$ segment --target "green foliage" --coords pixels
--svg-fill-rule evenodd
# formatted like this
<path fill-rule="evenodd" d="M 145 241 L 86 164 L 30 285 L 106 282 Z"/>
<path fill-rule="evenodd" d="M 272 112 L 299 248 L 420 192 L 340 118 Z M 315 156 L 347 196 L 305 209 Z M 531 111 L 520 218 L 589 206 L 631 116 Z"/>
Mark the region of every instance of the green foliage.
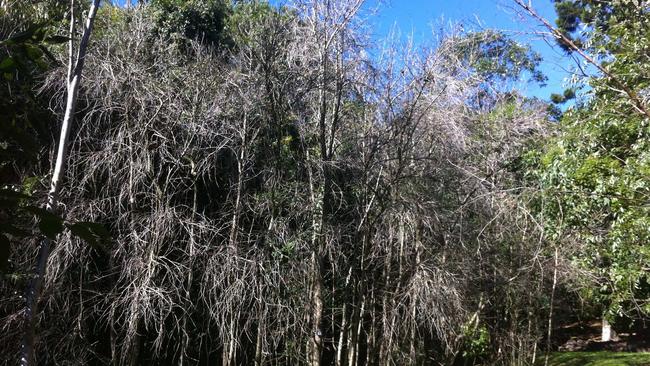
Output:
<path fill-rule="evenodd" d="M 227 45 L 231 42 L 224 30 L 226 20 L 231 10 L 228 1 L 220 0 L 151 0 L 150 9 L 157 34 L 181 42 L 185 39 L 192 39 L 216 47 Z"/>
<path fill-rule="evenodd" d="M 46 26 L 32 24 L 26 30 L 14 34 L 0 42 L 0 72 L 3 78 L 0 94 L 0 119 L 2 123 L 0 127 L 0 169 L 17 160 L 25 161 L 29 160 L 33 161 L 41 143 L 39 136 L 45 134 L 46 128 L 44 121 L 48 119 L 49 113 L 41 107 L 32 87 L 36 83 L 36 79 L 48 68 L 53 59 L 46 46 L 67 41 L 65 37 L 49 34 Z"/>
<path fill-rule="evenodd" d="M 21 191 L 10 188 L 4 188 L 0 190 L 0 219 L 2 219 L 0 227 L 0 272 L 6 272 L 8 268 L 7 264 L 10 256 L 12 243 L 27 237 L 37 237 L 41 235 L 53 240 L 67 228 L 75 236 L 83 240 L 90 245 L 98 249 L 104 249 L 111 239 L 110 233 L 102 224 L 91 222 L 68 222 L 58 215 L 36 206 L 34 197 L 26 192 L 31 192 L 30 179 L 26 179 Z M 36 227 L 32 224 L 32 218 L 36 218 L 38 223 Z M 10 212 L 11 216 L 6 214 Z"/>
<path fill-rule="evenodd" d="M 540 156 L 538 171 L 544 194 L 544 204 L 539 206 L 547 223 L 547 232 L 555 239 L 572 241 L 584 247 L 573 258 L 576 262 L 592 272 L 597 281 L 587 292 L 611 315 L 650 314 L 650 305 L 645 301 L 650 295 L 647 263 L 650 263 L 650 253 L 646 247 L 650 237 L 647 201 L 650 194 L 650 140 L 649 119 L 637 110 L 628 96 L 619 92 L 610 77 L 593 77 L 589 82 L 593 89 L 591 100 L 564 116 L 561 122 L 561 135 L 548 146 L 545 153 Z M 602 6 L 589 2 L 579 2 L 589 14 L 580 16 L 577 21 L 591 21 L 592 28 L 587 40 L 605 55 L 603 65 L 633 91 L 644 93 L 650 82 L 650 69 L 644 60 L 649 53 L 648 42 L 650 38 L 650 15 L 631 1 L 615 1 Z M 570 31 L 575 27 L 572 16 L 560 13 L 565 28 Z"/>
<path fill-rule="evenodd" d="M 558 94 L 554 93 L 550 95 L 550 99 L 552 103 L 558 104 L 562 104 L 565 103 L 570 100 L 575 99 L 576 96 L 575 89 L 571 88 L 567 89 L 566 88 L 562 94 Z"/>
<path fill-rule="evenodd" d="M 15 24 L 15 30 L 0 41 L 0 73 L 2 77 L 0 84 L 0 239 L 0 270 L 6 270 L 12 242 L 16 239 L 26 236 L 31 232 L 27 226 L 26 212 L 20 210 L 31 197 L 29 189 L 33 184 L 32 180 L 24 180 L 24 173 L 37 163 L 37 156 L 42 145 L 47 146 L 46 137 L 47 127 L 46 123 L 51 120 L 51 116 L 44 108 L 34 90 L 37 80 L 49 68 L 47 44 L 65 42 L 65 38 L 50 33 L 50 29 L 47 24 L 36 24 L 32 22 L 34 15 L 26 11 L 35 9 L 26 6 L 22 14 L 15 8 L 11 14 L 0 13 L 0 18 L 9 24 L 17 18 L 22 21 Z M 52 226 L 44 223 L 43 227 L 47 230 Z"/>
<path fill-rule="evenodd" d="M 54 25 L 60 24 L 65 17 L 69 6 L 69 1 L 51 0 L 4 0 L 3 7 L 0 11 L 0 16 L 4 18 L 3 23 L 6 27 L 0 28 L 0 39 L 5 39 L 10 33 L 14 33 L 18 29 L 24 28 L 25 25 L 30 23 Z M 84 2 L 77 2 L 78 7 L 88 6 Z M 9 32 L 4 34 L 2 32 Z"/>
<path fill-rule="evenodd" d="M 613 27 L 619 27 L 627 21 L 635 21 L 645 11 L 640 1 L 634 0 L 618 0 L 610 1 L 588 0 L 554 0 L 557 15 L 556 24 L 559 30 L 569 39 L 580 48 L 588 48 L 598 52 L 602 51 L 601 42 L 608 42 L 608 38 L 602 36 L 611 32 Z M 567 52 L 571 52 L 571 47 L 562 40 L 558 40 L 559 45 Z"/>
<path fill-rule="evenodd" d="M 99 223 L 86 221 L 84 222 L 80 222 L 65 224 L 72 234 L 81 239 L 96 249 L 105 250 L 107 245 L 111 239 L 111 235 L 104 225 Z"/>
<path fill-rule="evenodd" d="M 286 8 L 276 8 L 272 6 L 267 2 L 255 2 L 242 2 L 237 4 L 226 21 L 226 25 L 225 29 L 228 36 L 232 38 L 236 45 L 240 46 L 247 46 L 262 45 L 271 38 L 268 32 L 276 32 L 283 28 L 278 25 L 291 19 L 292 15 Z"/>
<path fill-rule="evenodd" d="M 628 125 L 636 120 L 598 120 L 587 114 L 572 113 L 563 118 L 563 134 L 541 158 L 541 180 L 546 196 L 543 214 L 550 221 L 548 230 L 552 237 L 560 238 L 568 235 L 586 246 L 574 259 L 585 267 L 594 271 L 598 278 L 602 278 L 599 300 L 612 311 L 620 313 L 633 305 L 630 300 L 645 298 L 646 271 L 641 267 L 650 260 L 643 244 L 648 235 L 646 220 L 648 210 L 644 207 L 645 198 L 650 192 L 648 184 L 648 155 L 640 148 L 648 144 L 647 137 L 634 138 Z M 648 312 L 649 308 L 642 310 Z"/>
<path fill-rule="evenodd" d="M 462 354 L 463 358 L 473 360 L 479 360 L 488 356 L 490 344 L 490 336 L 487 327 L 484 325 L 476 326 L 473 325 L 469 326 L 463 326 L 462 332 L 465 342 Z"/>
<path fill-rule="evenodd" d="M 510 38 L 502 32 L 493 30 L 486 30 L 478 32 L 472 32 L 465 35 L 455 43 L 455 53 L 463 61 L 488 83 L 499 81 L 518 80 L 522 75 L 527 74 L 530 82 L 544 83 L 548 78 L 537 68 L 542 60 L 541 54 L 532 50 L 530 46 L 521 44 Z"/>
<path fill-rule="evenodd" d="M 20 20 L 15 26 L 15 30 L 0 41 L 0 72 L 2 79 L 0 90 L 0 271 L 7 271 L 12 244 L 26 237 L 42 235 L 54 240 L 67 226 L 77 236 L 94 246 L 110 237 L 102 225 L 93 223 L 67 223 L 60 216 L 38 207 L 38 198 L 34 194 L 40 178 L 28 175 L 39 162 L 39 155 L 43 147 L 48 147 L 51 142 L 50 129 L 55 117 L 46 109 L 47 103 L 34 91 L 44 76 L 57 62 L 49 49 L 68 41 L 68 37 L 57 34 L 57 22 L 61 21 L 65 7 L 58 2 L 34 1 L 23 3 L 5 15 L 0 9 L 0 20 L 6 20 L 10 15 L 13 21 Z M 37 227 L 32 223 L 35 216 L 38 222 Z"/>

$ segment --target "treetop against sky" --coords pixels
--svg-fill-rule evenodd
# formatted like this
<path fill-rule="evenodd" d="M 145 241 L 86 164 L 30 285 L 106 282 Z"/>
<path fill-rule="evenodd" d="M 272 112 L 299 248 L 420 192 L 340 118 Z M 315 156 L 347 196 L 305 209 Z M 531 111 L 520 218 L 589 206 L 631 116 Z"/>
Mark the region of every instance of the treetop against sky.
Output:
<path fill-rule="evenodd" d="M 370 20 L 373 26 L 375 36 L 379 39 L 389 34 L 393 29 L 397 29 L 403 38 L 412 37 L 417 44 L 425 43 L 432 38 L 434 29 L 448 29 L 462 25 L 465 29 L 478 30 L 491 28 L 501 30 L 521 43 L 530 44 L 533 50 L 541 54 L 544 60 L 538 68 L 549 78 L 545 86 L 531 84 L 526 86 L 522 82 L 521 89 L 529 96 L 548 100 L 550 94 L 561 92 L 565 87 L 565 80 L 571 76 L 569 71 L 575 68 L 575 62 L 562 51 L 553 40 L 543 38 L 540 33 L 544 31 L 538 24 L 522 15 L 511 0 L 473 0 L 467 1 L 445 0 L 409 0 L 405 1 L 393 0 L 367 0 L 367 8 L 378 8 L 378 14 Z M 553 2 L 549 0 L 534 0 L 533 5 L 542 16 L 552 21 L 556 18 Z"/>
<path fill-rule="evenodd" d="M 368 18 L 375 41 L 380 41 L 395 31 L 403 40 L 411 37 L 416 44 L 425 44 L 434 39 L 434 29 L 450 30 L 461 26 L 465 29 L 478 30 L 491 28 L 501 30 L 519 42 L 531 45 L 533 50 L 541 54 L 544 60 L 539 66 L 539 70 L 548 77 L 546 85 L 528 84 L 524 81 L 516 87 L 528 96 L 548 100 L 551 93 L 560 93 L 567 87 L 567 83 L 575 66 L 575 61 L 564 53 L 553 40 L 543 37 L 540 33 L 546 31 L 538 24 L 522 15 L 511 0 L 472 0 L 468 1 L 450 0 L 366 0 L 365 7 L 367 12 L 374 13 Z M 542 16 L 552 21 L 556 18 L 553 2 L 549 0 L 535 0 L 532 4 Z M 269 0 L 271 4 L 278 6 L 287 2 L 287 0 Z M 116 0 L 117 5 L 123 5 L 126 0 Z"/>

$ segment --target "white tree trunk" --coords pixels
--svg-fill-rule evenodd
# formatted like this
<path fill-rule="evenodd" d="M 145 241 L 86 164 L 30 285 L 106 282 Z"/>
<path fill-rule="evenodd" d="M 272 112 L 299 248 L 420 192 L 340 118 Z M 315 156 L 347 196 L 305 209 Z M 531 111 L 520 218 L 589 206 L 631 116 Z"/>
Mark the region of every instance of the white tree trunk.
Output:
<path fill-rule="evenodd" d="M 607 319 L 603 318 L 602 321 L 602 328 L 601 339 L 603 342 L 607 342 L 611 341 L 611 332 L 612 334 L 611 326 Z"/>
<path fill-rule="evenodd" d="M 70 45 L 70 57 L 68 71 L 66 108 L 60 134 L 57 153 L 46 208 L 50 212 L 54 212 L 57 206 L 59 193 L 67 156 L 67 148 L 70 130 L 70 125 L 75 112 L 78 92 L 87 46 L 89 41 L 100 0 L 93 0 L 84 27 L 82 36 L 76 56 L 74 57 L 73 40 L 74 34 L 73 29 L 74 19 L 71 19 Z M 40 244 L 34 278 L 30 282 L 26 295 L 26 306 L 25 310 L 26 324 L 25 334 L 21 350 L 21 356 L 20 365 L 25 366 L 34 364 L 34 353 L 36 318 L 38 310 L 37 306 L 43 281 L 46 271 L 46 267 L 51 245 L 51 241 L 45 237 Z M 74 6 L 74 1 L 71 1 L 71 10 Z"/>

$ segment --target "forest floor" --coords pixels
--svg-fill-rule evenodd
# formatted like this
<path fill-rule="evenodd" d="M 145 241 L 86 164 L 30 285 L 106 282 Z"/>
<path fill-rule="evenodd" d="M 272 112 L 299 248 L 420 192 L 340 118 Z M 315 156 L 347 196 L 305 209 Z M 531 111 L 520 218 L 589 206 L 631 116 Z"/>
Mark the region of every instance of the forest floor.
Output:
<path fill-rule="evenodd" d="M 650 366 L 650 353 L 632 352 L 620 352 L 600 351 L 594 352 L 578 351 L 572 352 L 556 352 L 551 354 L 548 365 L 551 366 Z M 543 358 L 536 364 L 541 366 L 545 364 Z"/>
<path fill-rule="evenodd" d="M 549 366 L 650 366 L 650 330 L 642 328 L 613 334 L 612 341 L 606 342 L 601 342 L 601 321 L 593 321 L 572 323 L 555 330 L 553 346 L 559 352 L 553 352 L 549 358 Z M 536 365 L 545 365 L 543 356 Z"/>
<path fill-rule="evenodd" d="M 554 331 L 554 335 L 553 348 L 559 351 L 579 351 L 594 352 L 599 351 L 622 352 L 650 352 L 650 328 L 637 327 L 637 329 L 616 332 L 615 326 L 612 332 L 612 340 L 608 342 L 601 342 L 601 321 L 595 321 L 573 323 L 562 327 Z"/>

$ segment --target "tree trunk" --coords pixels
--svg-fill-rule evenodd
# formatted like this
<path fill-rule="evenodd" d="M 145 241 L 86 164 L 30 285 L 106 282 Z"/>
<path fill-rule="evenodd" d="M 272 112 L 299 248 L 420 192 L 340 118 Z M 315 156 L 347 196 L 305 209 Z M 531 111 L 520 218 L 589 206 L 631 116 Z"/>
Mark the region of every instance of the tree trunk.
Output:
<path fill-rule="evenodd" d="M 556 289 L 557 281 L 558 252 L 558 248 L 556 246 L 554 253 L 554 267 L 552 288 L 551 291 L 550 306 L 548 318 L 547 341 L 547 345 L 545 358 L 544 365 L 547 366 L 551 349 L 552 325 L 553 314 L 554 306 L 554 298 Z"/>
<path fill-rule="evenodd" d="M 377 323 L 375 307 L 376 307 L 375 301 L 374 290 L 371 290 L 369 307 L 371 319 L 370 330 L 367 334 L 367 343 L 366 362 L 366 366 L 370 366 L 375 364 L 376 354 L 376 335 Z"/>
<path fill-rule="evenodd" d="M 335 363 L 336 366 L 342 366 L 342 359 L 344 344 L 344 340 L 346 332 L 347 322 L 346 312 L 347 310 L 347 303 L 344 303 L 342 311 L 342 317 L 337 346 L 337 351 Z"/>
<path fill-rule="evenodd" d="M 264 325 L 265 313 L 263 312 L 259 319 L 257 335 L 256 339 L 255 358 L 255 366 L 261 366 L 263 363 L 263 346 L 262 346 L 264 331 Z"/>
<path fill-rule="evenodd" d="M 353 366 L 356 358 L 357 342 L 358 341 L 355 330 L 359 322 L 358 309 L 353 309 L 352 321 L 349 328 L 348 333 L 347 351 L 348 353 L 347 358 L 347 362 L 348 366 Z"/>
<path fill-rule="evenodd" d="M 308 349 L 309 355 L 308 353 L 309 364 L 312 366 L 319 366 L 322 347 L 322 337 L 321 324 L 323 309 L 323 304 L 322 293 L 323 289 L 321 269 L 321 260 L 315 251 L 312 255 L 312 291 L 311 302 L 312 306 L 311 313 L 312 327 L 310 337 L 310 341 Z"/>
<path fill-rule="evenodd" d="M 82 36 L 76 56 L 74 58 L 74 12 L 71 11 L 71 27 L 69 47 L 70 57 L 69 61 L 67 87 L 67 96 L 65 113 L 61 128 L 56 159 L 46 206 L 47 211 L 54 212 L 58 204 L 58 197 L 66 164 L 67 148 L 71 124 L 76 108 L 78 90 L 84 63 L 86 52 L 100 0 L 93 0 L 84 27 Z M 23 343 L 21 347 L 21 356 L 20 365 L 25 366 L 34 363 L 34 354 L 36 319 L 38 314 L 38 303 L 46 271 L 46 267 L 52 243 L 50 239 L 44 238 L 40 243 L 34 277 L 30 282 L 27 292 L 25 313 L 26 321 L 26 328 Z M 74 1 L 71 1 L 71 10 L 74 9 Z"/>
<path fill-rule="evenodd" d="M 607 319 L 603 317 L 602 322 L 602 326 L 601 341 L 606 342 L 607 342 L 611 341 L 611 337 L 612 331 L 611 326 Z"/>
<path fill-rule="evenodd" d="M 363 319 L 365 308 L 365 296 L 361 302 L 361 306 L 359 312 L 359 314 L 356 320 L 356 329 L 351 329 L 354 333 L 353 338 L 354 338 L 354 342 L 349 362 L 349 366 L 357 366 L 359 363 L 359 342 L 361 335 Z"/>

